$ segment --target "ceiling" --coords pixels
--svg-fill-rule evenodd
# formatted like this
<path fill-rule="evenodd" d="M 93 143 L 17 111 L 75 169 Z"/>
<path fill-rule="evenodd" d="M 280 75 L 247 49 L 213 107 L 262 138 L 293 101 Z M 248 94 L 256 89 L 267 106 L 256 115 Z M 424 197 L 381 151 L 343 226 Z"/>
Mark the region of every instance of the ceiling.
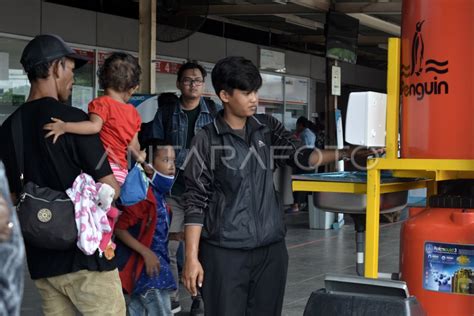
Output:
<path fill-rule="evenodd" d="M 261 45 L 293 50 L 321 56 L 325 56 L 325 46 L 324 25 L 326 21 L 326 13 L 331 10 L 347 14 L 359 20 L 359 31 L 357 57 L 357 63 L 375 68 L 386 69 L 387 39 L 392 36 L 400 36 L 401 12 L 402 0 L 375 0 L 369 1 L 353 0 L 204 0 L 187 0 L 197 8 L 201 2 L 209 2 L 208 15 L 206 21 L 199 30 L 201 32 L 254 43 Z M 138 0 L 46 0 L 55 3 L 134 18 L 138 18 Z"/>
<path fill-rule="evenodd" d="M 236 0 L 210 0 L 209 19 L 235 24 L 272 33 L 271 46 L 280 47 L 309 53 L 321 56 L 325 56 L 325 44 L 324 27 L 326 20 L 326 13 L 330 10 L 348 14 L 359 20 L 358 57 L 358 63 L 377 68 L 386 69 L 387 39 L 391 36 L 400 36 L 401 12 L 401 0 L 381 0 L 377 1 L 345 0 L 250 0 L 246 1 Z"/>

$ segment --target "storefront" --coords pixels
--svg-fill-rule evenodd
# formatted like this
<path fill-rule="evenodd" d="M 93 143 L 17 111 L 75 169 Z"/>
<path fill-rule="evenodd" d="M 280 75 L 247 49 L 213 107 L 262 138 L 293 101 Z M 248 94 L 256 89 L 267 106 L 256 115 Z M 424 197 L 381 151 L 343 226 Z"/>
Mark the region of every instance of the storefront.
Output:
<path fill-rule="evenodd" d="M 259 113 L 267 113 L 282 121 L 288 129 L 294 129 L 296 120 L 300 115 L 309 116 L 309 78 L 291 76 L 278 73 L 262 72 L 263 84 L 259 92 Z M 27 99 L 30 87 L 27 77 L 19 61 L 23 50 L 30 38 L 5 34 L 0 34 L 0 124 L 4 121 L 13 111 Z M 104 93 L 99 88 L 96 74 L 97 70 L 113 49 L 102 48 L 70 44 L 80 54 L 87 57 L 91 60 L 84 66 L 75 71 L 75 81 L 69 103 L 70 104 L 87 112 L 87 104 L 95 97 Z M 180 66 L 186 59 L 167 56 L 156 56 L 156 93 L 169 92 L 179 93 L 176 84 L 176 75 Z M 214 99 L 217 103 L 219 101 L 214 91 L 210 77 L 214 64 L 198 61 L 208 72 L 208 76 L 205 85 L 204 95 Z M 129 52 L 137 57 L 137 52 Z"/>

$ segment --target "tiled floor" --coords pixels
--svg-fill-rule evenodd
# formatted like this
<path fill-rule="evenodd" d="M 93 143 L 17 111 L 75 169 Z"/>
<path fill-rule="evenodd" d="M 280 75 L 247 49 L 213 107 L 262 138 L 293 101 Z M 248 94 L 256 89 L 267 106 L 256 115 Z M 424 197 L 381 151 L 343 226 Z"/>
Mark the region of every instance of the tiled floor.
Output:
<path fill-rule="evenodd" d="M 308 230 L 308 212 L 301 212 L 287 215 L 287 221 L 288 231 L 286 240 L 290 259 L 288 276 L 283 311 L 283 315 L 293 316 L 302 315 L 307 301 L 312 291 L 325 287 L 323 281 L 325 273 L 338 273 L 355 274 L 355 237 L 353 225 L 349 223 L 350 219 L 346 219 L 346 224 L 339 230 Z M 394 224 L 382 224 L 380 232 L 379 267 L 380 272 L 398 272 L 399 235 L 400 223 Z M 40 299 L 32 281 L 27 277 L 22 308 L 22 315 L 41 315 L 40 308 Z M 179 315 L 183 316 L 188 315 L 191 300 L 188 294 L 182 289 L 181 296 L 183 311 Z"/>

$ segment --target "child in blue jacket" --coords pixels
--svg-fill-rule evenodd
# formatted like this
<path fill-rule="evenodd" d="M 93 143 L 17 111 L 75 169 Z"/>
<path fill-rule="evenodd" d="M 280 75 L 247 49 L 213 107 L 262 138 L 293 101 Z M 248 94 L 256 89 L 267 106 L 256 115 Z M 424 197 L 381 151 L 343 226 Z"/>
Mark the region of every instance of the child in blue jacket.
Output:
<path fill-rule="evenodd" d="M 121 208 L 123 212 L 117 223 L 115 233 L 119 240 L 117 253 L 121 253 L 119 247 L 129 248 L 131 254 L 120 273 L 123 288 L 132 297 L 128 306 L 130 316 L 139 315 L 148 315 L 167 316 L 171 315 L 170 292 L 176 289 L 176 284 L 169 268 L 168 245 L 168 233 L 170 218 L 165 199 L 165 194 L 169 192 L 174 181 L 175 167 L 175 155 L 173 147 L 159 140 L 151 140 L 146 149 L 148 159 L 152 158 L 152 164 L 147 171 L 151 181 L 146 199 L 134 205 Z"/>

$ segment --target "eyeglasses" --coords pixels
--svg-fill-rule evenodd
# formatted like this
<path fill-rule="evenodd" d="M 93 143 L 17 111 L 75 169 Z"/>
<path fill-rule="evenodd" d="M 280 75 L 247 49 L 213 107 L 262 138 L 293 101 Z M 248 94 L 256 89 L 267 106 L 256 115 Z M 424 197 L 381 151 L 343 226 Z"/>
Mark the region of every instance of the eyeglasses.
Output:
<path fill-rule="evenodd" d="M 204 82 L 205 81 L 201 78 L 193 79 L 189 78 L 185 78 L 181 81 L 183 85 L 190 86 L 194 84 L 196 86 L 201 86 Z"/>

